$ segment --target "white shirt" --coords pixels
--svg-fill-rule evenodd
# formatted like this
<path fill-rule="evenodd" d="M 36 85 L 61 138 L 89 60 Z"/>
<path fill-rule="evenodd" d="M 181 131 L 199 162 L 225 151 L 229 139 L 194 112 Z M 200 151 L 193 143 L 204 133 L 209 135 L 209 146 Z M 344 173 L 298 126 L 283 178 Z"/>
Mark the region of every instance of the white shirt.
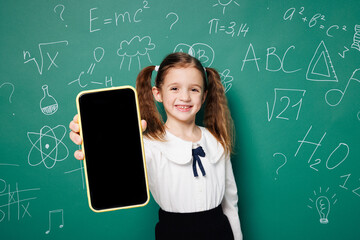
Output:
<path fill-rule="evenodd" d="M 237 189 L 229 155 L 226 155 L 222 146 L 210 132 L 205 127 L 200 127 L 202 134 L 201 140 L 195 144 L 181 139 L 167 131 L 163 142 L 144 138 L 144 144 L 149 184 L 150 190 L 155 200 L 162 209 L 169 212 L 175 212 L 184 213 L 204 211 L 212 209 L 222 204 L 223 211 L 229 220 L 234 235 L 234 239 L 238 240 L 242 240 L 242 235 L 238 213 L 237 200 L 238 202 Z M 197 164 L 198 177 L 194 177 L 192 165 L 192 149 L 198 145 L 202 147 L 206 155 L 200 158 L 206 173 L 204 177 Z"/>

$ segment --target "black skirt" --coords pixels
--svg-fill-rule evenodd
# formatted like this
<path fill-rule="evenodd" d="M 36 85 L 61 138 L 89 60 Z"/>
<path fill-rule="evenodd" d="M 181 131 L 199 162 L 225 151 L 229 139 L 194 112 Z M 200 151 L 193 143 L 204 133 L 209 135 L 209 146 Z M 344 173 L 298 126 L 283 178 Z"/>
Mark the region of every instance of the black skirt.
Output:
<path fill-rule="evenodd" d="M 227 218 L 223 213 L 221 205 L 213 209 L 207 211 L 191 213 L 175 213 L 167 212 L 161 209 L 159 211 L 159 221 L 156 226 L 155 232 L 156 240 L 193 240 L 234 240 L 230 224 Z"/>

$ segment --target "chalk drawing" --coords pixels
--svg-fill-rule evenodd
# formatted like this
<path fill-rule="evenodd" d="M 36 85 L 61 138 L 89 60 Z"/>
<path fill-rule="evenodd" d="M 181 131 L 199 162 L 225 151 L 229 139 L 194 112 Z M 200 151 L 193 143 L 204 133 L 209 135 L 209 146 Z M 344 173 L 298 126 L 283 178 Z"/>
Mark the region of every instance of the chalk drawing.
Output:
<path fill-rule="evenodd" d="M 61 218 L 61 222 L 60 222 L 58 227 L 61 228 L 65 227 L 64 226 L 64 213 L 63 209 L 56 209 L 58 210 L 53 210 L 49 211 L 49 227 L 47 231 L 44 233 L 49 234 L 51 232 L 52 222 L 52 218 L 53 218 L 52 216 L 56 214 L 60 214 Z"/>
<path fill-rule="evenodd" d="M 54 97 L 49 94 L 47 85 L 43 85 L 42 87 L 44 94 L 43 98 L 40 101 L 40 108 L 43 114 L 47 115 L 51 115 L 55 113 L 58 109 L 58 104 Z"/>
<path fill-rule="evenodd" d="M 196 43 L 192 45 L 187 44 L 183 43 L 179 43 L 172 52 L 184 52 L 189 54 L 194 57 L 195 57 L 201 62 L 204 67 L 209 67 L 211 66 L 213 62 L 215 57 L 215 53 L 213 49 L 208 45 L 204 43 Z"/>
<path fill-rule="evenodd" d="M 344 59 L 345 57 L 345 53 L 349 51 L 349 49 L 345 46 L 344 45 L 345 50 L 341 53 L 343 54 L 339 53 L 337 53 L 341 56 L 340 57 Z"/>
<path fill-rule="evenodd" d="M 319 216 L 319 220 L 321 224 L 328 224 L 329 222 L 329 215 L 331 208 L 332 205 L 336 204 L 337 200 L 336 198 L 336 194 L 333 194 L 331 198 L 329 195 L 329 186 L 326 190 L 325 193 L 322 193 L 322 189 L 321 186 L 318 194 L 315 190 L 313 193 L 315 195 L 309 198 L 310 203 L 307 207 L 311 209 L 316 209 L 317 212 Z"/>
<path fill-rule="evenodd" d="M 82 185 L 84 190 L 85 188 L 85 182 L 84 169 L 83 171 L 84 167 L 82 161 L 79 161 L 80 167 L 76 169 L 65 172 L 64 174 L 67 174 L 75 172 L 80 171 L 82 179 Z M 78 148 L 81 149 L 81 147 Z"/>
<path fill-rule="evenodd" d="M 43 164 L 48 169 L 52 169 L 56 163 L 64 160 L 68 157 L 69 151 L 67 147 L 63 142 L 63 140 L 66 134 L 66 129 L 64 125 L 59 125 L 53 128 L 46 126 L 41 128 L 39 133 L 35 132 L 28 132 L 27 134 L 28 138 L 32 145 L 28 155 L 28 162 L 30 166 L 37 166 Z"/>
<path fill-rule="evenodd" d="M 239 7 L 240 5 L 239 3 L 234 0 L 217 0 L 217 3 L 213 5 L 213 7 L 217 7 L 218 6 L 222 7 L 222 12 L 224 16 L 227 7 L 232 3 L 235 3 L 232 5 L 235 5 Z"/>
<path fill-rule="evenodd" d="M 328 105 L 334 107 L 338 105 L 339 105 L 347 91 L 351 81 L 354 81 L 360 83 L 360 68 L 353 71 L 352 75 L 349 79 L 344 90 L 343 91 L 339 89 L 332 89 L 326 92 L 325 96 L 325 100 Z"/>
<path fill-rule="evenodd" d="M 122 57 L 120 68 L 121 70 L 125 59 L 128 59 L 128 71 L 130 71 L 132 63 L 133 58 L 137 59 L 138 63 L 138 67 L 139 71 L 142 68 L 141 63 L 142 60 L 145 56 L 149 62 L 152 63 L 149 52 L 155 49 L 155 44 L 150 41 L 152 41 L 150 37 L 146 36 L 141 38 L 139 36 L 135 36 L 129 41 L 125 40 L 120 43 L 120 47 L 117 52 L 118 56 Z"/>
<path fill-rule="evenodd" d="M 37 197 L 31 197 L 31 194 L 34 194 L 41 189 L 39 188 L 19 189 L 18 183 L 15 183 L 15 189 L 12 189 L 10 184 L 7 184 L 4 179 L 0 179 L 0 186 L 3 185 L 2 190 L 0 187 L 0 223 L 4 221 L 7 214 L 7 221 L 11 221 L 13 214 L 10 213 L 15 210 L 17 217 L 18 221 L 26 217 L 32 217 L 29 209 L 30 205 L 30 201 L 37 199 Z"/>
<path fill-rule="evenodd" d="M 17 164 L 13 164 L 5 163 L 0 163 L 0 166 L 11 166 L 18 167 L 21 165 Z"/>
<path fill-rule="evenodd" d="M 63 40 L 63 41 L 52 42 L 46 43 L 42 43 L 38 44 L 39 53 L 40 57 L 40 65 L 38 61 L 35 57 L 31 57 L 31 53 L 28 51 L 23 51 L 24 64 L 28 63 L 32 61 L 34 62 L 40 75 L 42 75 L 43 74 L 44 60 L 43 48 L 60 44 L 65 44 L 66 46 L 68 45 L 68 41 L 67 40 Z M 55 62 L 59 52 L 57 50 L 55 56 L 51 57 L 49 52 L 46 52 L 46 56 L 47 54 L 49 61 L 50 59 L 50 63 L 47 70 L 51 70 L 49 69 L 53 66 L 58 68 L 58 66 Z"/>
<path fill-rule="evenodd" d="M 230 71 L 229 69 L 225 69 L 223 72 L 219 73 L 220 75 L 221 81 L 225 89 L 225 93 L 226 93 L 231 89 L 233 80 L 234 80 L 233 76 L 230 75 Z"/>
<path fill-rule="evenodd" d="M 355 33 L 353 38 L 353 42 L 351 46 L 351 48 L 355 49 L 359 51 L 360 51 L 360 25 L 355 25 Z"/>
<path fill-rule="evenodd" d="M 329 81 L 338 82 L 338 79 L 333 65 L 328 51 L 325 45 L 324 41 L 321 41 L 316 50 L 308 66 L 307 72 L 306 75 L 306 79 L 312 81 Z"/>

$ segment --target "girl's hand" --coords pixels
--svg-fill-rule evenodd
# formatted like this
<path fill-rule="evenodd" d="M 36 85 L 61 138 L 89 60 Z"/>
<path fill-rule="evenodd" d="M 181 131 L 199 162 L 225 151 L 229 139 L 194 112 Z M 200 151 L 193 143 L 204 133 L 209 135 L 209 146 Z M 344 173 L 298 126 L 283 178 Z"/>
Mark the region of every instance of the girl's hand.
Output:
<path fill-rule="evenodd" d="M 75 144 L 80 145 L 82 144 L 82 139 L 79 133 L 80 131 L 79 123 L 78 114 L 76 114 L 71 122 L 69 126 L 72 131 L 70 133 L 70 138 Z M 84 159 L 84 155 L 82 150 L 76 150 L 74 154 L 75 158 L 79 160 L 83 160 Z"/>
<path fill-rule="evenodd" d="M 72 131 L 70 133 L 70 138 L 75 144 L 80 145 L 82 144 L 82 139 L 79 133 L 80 131 L 78 114 L 76 114 L 71 122 L 69 126 Z M 76 150 L 74 154 L 75 158 L 79 160 L 83 160 L 84 158 L 84 154 L 82 150 Z M 145 120 L 141 120 L 142 131 L 144 132 L 145 131 L 147 127 L 147 123 Z"/>

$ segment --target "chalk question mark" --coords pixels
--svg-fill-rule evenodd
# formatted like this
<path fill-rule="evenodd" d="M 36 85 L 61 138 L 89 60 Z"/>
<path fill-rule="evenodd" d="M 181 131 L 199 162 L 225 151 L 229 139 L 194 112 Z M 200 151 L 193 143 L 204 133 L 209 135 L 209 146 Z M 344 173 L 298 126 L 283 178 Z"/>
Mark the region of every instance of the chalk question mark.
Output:
<path fill-rule="evenodd" d="M 60 7 L 61 8 L 60 15 L 59 15 L 61 20 L 64 21 L 63 17 L 62 16 L 63 13 L 65 9 L 65 6 L 61 4 L 59 4 L 54 7 L 54 12 L 57 13 L 57 10 L 56 9 Z M 66 27 L 68 26 L 66 25 L 65 25 Z"/>
<path fill-rule="evenodd" d="M 1 88 L 6 85 L 10 85 L 12 89 L 12 90 L 9 97 L 9 102 L 12 103 L 11 99 L 14 92 L 15 88 L 13 84 L 8 82 L 4 82 L 6 83 L 1 84 L 0 88 Z"/>
<path fill-rule="evenodd" d="M 171 23 L 170 30 L 171 30 L 174 24 L 177 23 L 177 22 L 179 19 L 178 15 L 176 13 L 172 12 L 171 12 L 167 14 L 166 18 L 167 18 L 171 15 L 175 15 L 176 19 L 172 24 Z"/>
<path fill-rule="evenodd" d="M 281 155 L 284 159 L 284 163 L 277 168 L 276 172 L 277 176 L 279 173 L 279 169 L 283 167 L 287 162 L 287 159 L 285 155 L 281 153 L 274 153 L 273 156 L 274 157 L 277 155 Z M 274 179 L 277 180 L 277 178 Z"/>

